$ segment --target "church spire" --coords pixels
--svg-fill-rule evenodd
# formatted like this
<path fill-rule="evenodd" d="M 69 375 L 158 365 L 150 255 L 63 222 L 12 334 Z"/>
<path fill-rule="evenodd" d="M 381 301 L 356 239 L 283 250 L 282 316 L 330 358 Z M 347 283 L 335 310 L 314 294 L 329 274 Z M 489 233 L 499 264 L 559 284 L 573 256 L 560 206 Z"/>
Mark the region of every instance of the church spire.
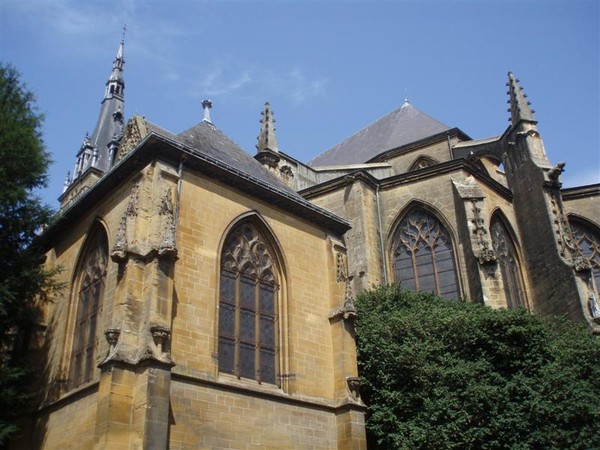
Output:
<path fill-rule="evenodd" d="M 509 99 L 510 108 L 507 110 L 512 114 L 510 119 L 513 127 L 517 125 L 521 121 L 526 121 L 534 123 L 537 123 L 534 117 L 534 111 L 530 107 L 531 103 L 526 100 L 527 96 L 523 91 L 522 87 L 520 86 L 519 81 L 512 72 L 508 72 L 508 81 L 507 83 Z"/>
<path fill-rule="evenodd" d="M 115 142 L 117 147 L 121 139 L 124 129 L 124 91 L 125 85 L 123 75 L 124 61 L 124 39 L 125 27 L 123 27 L 123 35 L 114 60 L 111 73 L 108 78 L 104 95 L 102 100 L 100 113 L 94 130 L 91 136 L 86 134 L 84 141 L 77 154 L 77 161 L 70 184 L 74 183 L 90 169 L 106 172 L 112 165 L 112 157 L 115 152 Z"/>
<path fill-rule="evenodd" d="M 264 111 L 260 114 L 263 116 L 260 122 L 262 124 L 256 147 L 259 153 L 264 151 L 279 152 L 275 132 L 273 113 L 270 108 L 269 102 L 266 102 Z"/>

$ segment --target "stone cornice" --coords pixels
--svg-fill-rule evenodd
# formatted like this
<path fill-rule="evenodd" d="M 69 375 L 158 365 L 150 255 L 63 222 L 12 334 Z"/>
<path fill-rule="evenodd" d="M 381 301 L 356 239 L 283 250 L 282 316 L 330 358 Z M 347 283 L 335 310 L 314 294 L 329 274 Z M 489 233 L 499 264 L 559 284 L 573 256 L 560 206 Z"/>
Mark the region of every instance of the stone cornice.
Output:
<path fill-rule="evenodd" d="M 368 185 L 374 189 L 378 184 L 381 189 L 387 189 L 400 185 L 409 184 L 428 179 L 433 178 L 439 175 L 453 172 L 459 170 L 464 170 L 505 198 L 509 201 L 512 201 L 512 192 L 507 188 L 489 176 L 481 172 L 478 168 L 468 161 L 463 159 L 456 159 L 421 169 L 397 175 L 380 180 L 377 179 L 365 171 L 359 171 L 333 179 L 327 182 L 319 184 L 303 190 L 299 192 L 304 198 L 311 199 L 329 193 L 354 182 L 355 179 L 361 179 Z"/>

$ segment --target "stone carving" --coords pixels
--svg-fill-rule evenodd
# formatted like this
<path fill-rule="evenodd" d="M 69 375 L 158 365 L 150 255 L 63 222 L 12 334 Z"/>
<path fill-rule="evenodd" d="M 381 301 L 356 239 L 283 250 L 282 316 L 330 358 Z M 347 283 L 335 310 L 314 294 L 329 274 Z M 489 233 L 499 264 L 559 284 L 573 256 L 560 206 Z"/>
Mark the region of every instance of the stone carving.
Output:
<path fill-rule="evenodd" d="M 362 403 L 360 392 L 360 377 L 348 376 L 346 379 L 348 394 L 348 398 L 353 402 Z"/>
<path fill-rule="evenodd" d="M 356 309 L 354 303 L 354 295 L 352 281 L 354 277 L 348 275 L 347 261 L 347 257 L 345 253 L 341 251 L 335 251 L 336 267 L 336 281 L 345 284 L 343 307 L 336 308 L 330 313 L 329 318 L 332 319 L 341 316 L 346 320 L 356 318 Z"/>
<path fill-rule="evenodd" d="M 495 264 L 497 261 L 497 257 L 493 248 L 482 213 L 483 202 L 485 198 L 484 192 L 472 176 L 461 181 L 457 179 L 453 181 L 454 186 L 458 193 L 465 201 L 469 200 L 472 207 L 466 207 L 465 211 L 473 232 L 473 251 L 475 256 L 478 260 L 480 265 Z"/>
<path fill-rule="evenodd" d="M 154 326 L 150 328 L 150 332 L 154 342 L 158 356 L 162 356 L 163 354 L 168 352 L 168 347 L 170 336 L 170 331 L 167 327 L 159 326 Z"/>
<path fill-rule="evenodd" d="M 115 240 L 115 244 L 111 252 L 111 259 L 115 262 L 123 261 L 127 257 L 128 246 L 127 233 L 128 223 L 137 216 L 138 212 L 139 190 L 139 183 L 134 185 L 131 191 L 129 201 L 127 205 L 126 210 L 120 221 Z"/>
<path fill-rule="evenodd" d="M 557 165 L 548 171 L 547 175 L 549 179 L 552 183 L 554 183 L 557 188 L 560 188 L 561 184 L 560 185 L 559 178 L 560 176 L 564 171 L 565 162 L 559 162 Z"/>
<path fill-rule="evenodd" d="M 115 351 L 117 344 L 118 343 L 121 331 L 122 330 L 114 328 L 112 329 L 108 329 L 104 331 L 105 337 L 109 345 L 109 353 Z"/>
<path fill-rule="evenodd" d="M 480 264 L 492 264 L 497 262 L 497 256 L 495 251 L 489 240 L 487 230 L 485 226 L 485 221 L 481 215 L 481 209 L 478 205 L 479 201 L 473 198 L 472 203 L 472 214 L 473 232 L 475 235 L 478 248 L 476 255 Z"/>
<path fill-rule="evenodd" d="M 140 115 L 136 115 L 130 119 L 127 124 L 124 132 L 122 142 L 115 157 L 115 162 L 120 160 L 141 142 L 144 137 L 148 134 L 148 132 L 145 120 Z"/>
<path fill-rule="evenodd" d="M 281 166 L 279 170 L 284 178 L 293 178 L 294 176 L 292 169 L 293 168 L 289 165 L 285 164 Z"/>
<path fill-rule="evenodd" d="M 162 219 L 163 235 L 161 243 L 158 251 L 159 255 L 176 255 L 177 251 L 176 246 L 176 235 L 175 220 L 174 207 L 172 199 L 172 189 L 168 188 L 161 200 L 159 215 Z"/>
<path fill-rule="evenodd" d="M 553 217 L 553 226 L 556 236 L 560 256 L 565 259 L 580 256 L 580 252 L 576 245 L 573 242 L 571 230 L 569 226 L 568 221 L 563 211 L 559 189 L 553 189 L 550 193 L 551 212 Z"/>
<path fill-rule="evenodd" d="M 590 314 L 592 318 L 596 323 L 600 323 L 600 307 L 598 304 L 595 294 L 591 292 L 588 299 L 589 303 Z"/>

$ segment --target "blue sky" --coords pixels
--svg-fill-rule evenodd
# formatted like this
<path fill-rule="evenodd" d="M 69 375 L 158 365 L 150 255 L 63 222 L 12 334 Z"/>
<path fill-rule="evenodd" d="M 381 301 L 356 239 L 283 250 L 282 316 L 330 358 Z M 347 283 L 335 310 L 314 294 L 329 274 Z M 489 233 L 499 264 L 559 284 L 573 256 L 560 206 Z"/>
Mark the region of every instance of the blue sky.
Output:
<path fill-rule="evenodd" d="M 44 140 L 53 157 L 50 184 L 41 195 L 55 207 L 67 171 L 73 167 L 76 153 L 86 132 L 95 126 L 106 81 L 121 37 L 123 23 L 127 25 L 125 44 L 126 118 L 138 113 L 171 132 L 180 133 L 202 119 L 201 102 L 205 97 L 213 100 L 212 121 L 245 150 L 254 154 L 263 102 L 269 101 L 275 114 L 279 149 L 305 162 L 402 104 L 405 97 L 417 108 L 449 126 L 456 126 L 475 139 L 501 134 L 508 125 L 506 74 L 511 69 L 519 78 L 532 103 L 550 162 L 566 161 L 565 187 L 600 182 L 600 13 L 598 1 L 528 1 L 300 2 L 101 1 L 95 2 L 0 0 L 0 59 L 17 67 L 30 89 L 36 93 L 39 110 L 45 114 Z"/>

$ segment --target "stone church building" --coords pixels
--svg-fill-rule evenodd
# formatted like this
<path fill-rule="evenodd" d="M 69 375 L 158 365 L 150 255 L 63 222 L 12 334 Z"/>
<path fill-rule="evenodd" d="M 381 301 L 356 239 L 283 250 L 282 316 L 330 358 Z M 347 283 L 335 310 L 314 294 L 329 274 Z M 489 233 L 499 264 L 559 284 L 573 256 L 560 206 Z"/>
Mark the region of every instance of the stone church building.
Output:
<path fill-rule="evenodd" d="M 211 101 L 203 102 L 204 118 L 191 128 L 175 135 L 137 115 L 125 120 L 122 42 L 108 79 L 97 126 L 78 151 L 74 172 L 67 178 L 57 221 L 45 232 L 48 267 L 63 267 L 59 277 L 66 285 L 60 296 L 44 307 L 37 349 L 42 377 L 40 405 L 13 449 L 365 449 L 364 405 L 360 397 L 353 324 L 355 295 L 379 283 L 399 283 L 407 289 L 432 291 L 446 298 L 462 297 L 496 308 L 524 307 L 536 314 L 566 314 L 599 333 L 600 241 L 600 184 L 562 189 L 560 178 L 564 163 L 550 163 L 533 112 L 514 74 L 507 74 L 510 126 L 498 136 L 477 140 L 426 115 L 407 102 L 305 164 L 279 149 L 269 103 L 265 104 L 255 155 L 242 150 L 210 121 Z"/>

